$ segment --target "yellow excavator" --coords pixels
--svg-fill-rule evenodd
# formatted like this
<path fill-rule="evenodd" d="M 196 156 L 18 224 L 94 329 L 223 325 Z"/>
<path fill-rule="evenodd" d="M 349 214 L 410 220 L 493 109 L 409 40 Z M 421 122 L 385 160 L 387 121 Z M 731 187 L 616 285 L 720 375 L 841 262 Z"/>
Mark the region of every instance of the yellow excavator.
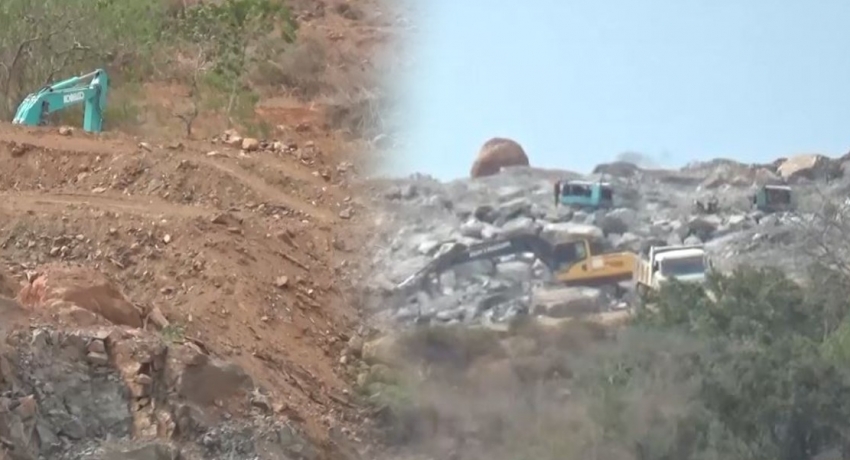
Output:
<path fill-rule="evenodd" d="M 527 253 L 531 254 L 547 267 L 553 275 L 553 280 L 559 284 L 570 286 L 608 286 L 633 279 L 637 258 L 636 254 L 629 252 L 605 252 L 599 240 L 589 237 L 579 236 L 562 239 L 553 243 L 536 234 L 526 233 L 492 240 L 471 245 L 456 244 L 447 251 L 436 257 L 424 267 L 398 285 L 397 289 L 402 290 L 427 288 L 430 281 L 439 279 L 439 274 L 458 265 L 474 261 Z"/>

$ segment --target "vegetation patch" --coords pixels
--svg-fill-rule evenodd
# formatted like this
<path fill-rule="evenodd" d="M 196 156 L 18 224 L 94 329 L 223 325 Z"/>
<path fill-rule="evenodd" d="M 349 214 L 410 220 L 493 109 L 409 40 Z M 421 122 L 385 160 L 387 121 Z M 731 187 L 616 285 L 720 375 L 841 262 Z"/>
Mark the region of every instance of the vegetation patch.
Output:
<path fill-rule="evenodd" d="M 254 110 L 259 100 L 267 94 L 286 95 L 301 101 L 342 100 L 346 103 L 363 91 L 375 91 L 376 81 L 370 74 L 357 83 L 333 74 L 330 63 L 331 42 L 314 32 L 302 34 L 285 0 L 224 0 L 212 2 L 153 0 L 48 0 L 41 2 L 10 0 L 0 3 L 0 117 L 9 121 L 25 96 L 48 84 L 103 67 L 111 77 L 106 129 L 133 130 L 147 123 L 182 126 L 184 134 L 191 136 L 197 120 L 214 114 L 226 125 L 262 133 L 270 128 L 259 123 Z M 333 125 L 358 135 L 374 134 L 370 130 L 379 119 L 367 101 L 375 98 L 356 98 L 364 107 L 352 106 L 344 116 L 335 113 L 330 119 Z M 76 124 L 82 119 L 82 107 L 56 113 L 50 122 Z M 149 108 L 162 105 L 166 114 L 151 114 Z M 157 91 L 148 91 L 151 82 L 156 82 Z M 356 14 L 347 9 L 340 14 Z"/>
<path fill-rule="evenodd" d="M 745 268 L 726 274 L 713 273 L 704 289 L 694 285 L 672 284 L 652 300 L 657 309 L 645 311 L 623 329 L 612 333 L 598 326 L 573 322 L 545 326 L 527 318 L 513 325 L 508 335 L 452 328 L 412 332 L 397 340 L 398 352 L 407 358 L 391 379 L 383 380 L 382 394 L 405 394 L 389 403 L 379 397 L 371 402 L 385 404 L 384 412 L 398 414 L 385 420 L 397 429 L 405 425 L 421 431 L 397 438 L 437 455 L 453 453 L 461 458 L 526 459 L 807 459 L 830 452 L 840 455 L 848 445 L 850 428 L 850 299 L 846 295 L 849 282 L 836 271 L 815 265 L 816 275 L 804 287 L 777 270 Z M 375 387 L 363 387 L 366 397 L 374 396 Z M 399 417 L 419 421 L 398 424 Z"/>

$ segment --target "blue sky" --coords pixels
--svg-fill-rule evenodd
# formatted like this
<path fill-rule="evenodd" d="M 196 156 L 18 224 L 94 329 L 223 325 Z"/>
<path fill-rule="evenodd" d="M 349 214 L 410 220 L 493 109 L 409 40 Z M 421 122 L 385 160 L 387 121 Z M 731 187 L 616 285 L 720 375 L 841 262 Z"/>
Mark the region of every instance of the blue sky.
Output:
<path fill-rule="evenodd" d="M 659 165 L 676 166 L 692 161 L 723 157 L 755 162 L 798 153 L 845 154 L 850 148 L 850 0 L 527 0 L 420 0 L 414 20 L 418 30 L 410 39 L 409 54 L 415 62 L 399 83 L 404 93 L 405 148 L 396 154 L 388 172 L 398 176 L 420 171 L 445 180 L 466 176 L 480 145 L 492 136 L 510 137 L 521 143 L 535 166 L 587 171 L 627 150 L 643 153 Z"/>

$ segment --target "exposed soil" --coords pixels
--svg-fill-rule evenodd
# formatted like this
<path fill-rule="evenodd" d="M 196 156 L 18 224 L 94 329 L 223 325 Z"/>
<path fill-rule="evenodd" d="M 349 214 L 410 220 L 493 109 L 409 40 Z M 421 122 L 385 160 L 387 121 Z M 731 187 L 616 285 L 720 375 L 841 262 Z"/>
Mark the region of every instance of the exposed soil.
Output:
<path fill-rule="evenodd" d="M 190 140 L 174 115 L 187 90 L 170 84 L 147 84 L 139 104 L 147 117 L 129 134 L 111 130 L 95 136 L 76 128 L 0 126 L 0 322 L 4 336 L 12 336 L 39 324 L 54 327 L 80 327 L 79 308 L 64 316 L 45 302 L 48 297 L 73 303 L 115 324 L 148 329 L 199 348 L 205 354 L 235 362 L 266 393 L 276 418 L 299 425 L 332 459 L 341 448 L 338 433 L 355 442 L 361 439 L 363 413 L 353 404 L 343 351 L 360 324 L 351 269 L 366 241 L 361 225 L 371 225 L 357 198 L 357 178 L 367 163 L 369 139 L 360 139 L 335 118 L 347 95 L 375 84 L 374 74 L 383 52 L 389 51 L 396 18 L 376 1 L 292 2 L 301 33 L 314 38 L 327 55 L 322 81 L 330 87 L 308 101 L 269 85 L 255 112 L 272 130 L 257 150 L 240 148 L 220 140 L 225 121 L 207 114 L 197 120 Z M 57 281 L 93 288 L 47 293 Z"/>
<path fill-rule="evenodd" d="M 48 262 L 65 261 L 92 267 L 118 282 L 126 296 L 146 310 L 156 305 L 170 322 L 185 328 L 185 334 L 217 354 L 233 359 L 285 403 L 292 417 L 304 419 L 320 433 L 320 426 L 338 418 L 334 412 L 346 398 L 346 383 L 336 375 L 336 362 L 357 317 L 356 309 L 345 300 L 346 283 L 341 265 L 356 242 L 338 227 L 349 222 L 337 214 L 348 208 L 345 173 L 337 172 L 333 157 L 313 148 L 280 155 L 268 152 L 244 154 L 227 146 L 196 143 L 174 150 L 157 146 L 139 147 L 138 141 L 111 134 L 104 141 L 83 133 L 61 136 L 55 130 L 0 127 L 0 206 L 2 258 L 23 283 L 25 270 L 36 270 Z M 318 171 L 332 167 L 333 175 L 326 180 Z M 310 160 L 299 159 L 299 152 L 309 152 Z M 356 209 L 349 220 L 359 219 Z"/>

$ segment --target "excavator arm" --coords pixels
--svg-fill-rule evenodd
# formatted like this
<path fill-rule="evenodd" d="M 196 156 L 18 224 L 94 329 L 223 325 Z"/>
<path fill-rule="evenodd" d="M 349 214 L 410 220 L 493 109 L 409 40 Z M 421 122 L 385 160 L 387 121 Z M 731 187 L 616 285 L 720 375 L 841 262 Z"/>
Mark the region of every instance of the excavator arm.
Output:
<path fill-rule="evenodd" d="M 82 103 L 84 104 L 84 130 L 91 132 L 102 132 L 103 116 L 108 88 L 108 77 L 105 71 L 100 69 L 93 72 L 72 78 L 49 85 L 27 96 L 18 108 L 12 123 L 30 126 L 38 126 L 43 124 L 48 114 Z"/>
<path fill-rule="evenodd" d="M 521 234 L 505 238 L 469 245 L 456 244 L 447 251 L 436 257 L 421 269 L 406 279 L 396 287 L 400 290 L 422 287 L 423 283 L 433 275 L 438 275 L 444 271 L 455 266 L 479 260 L 485 260 L 510 255 L 529 253 L 533 255 L 550 269 L 554 269 L 553 248 L 551 244 L 542 238 L 534 234 Z"/>

